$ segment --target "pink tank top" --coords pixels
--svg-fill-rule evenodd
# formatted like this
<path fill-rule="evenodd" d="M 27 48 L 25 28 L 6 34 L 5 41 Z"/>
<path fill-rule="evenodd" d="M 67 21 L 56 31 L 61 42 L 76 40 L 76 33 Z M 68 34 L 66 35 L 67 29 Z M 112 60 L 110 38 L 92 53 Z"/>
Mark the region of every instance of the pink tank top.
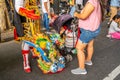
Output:
<path fill-rule="evenodd" d="M 95 7 L 93 12 L 91 13 L 89 17 L 84 20 L 80 19 L 79 18 L 79 22 L 78 26 L 81 28 L 86 29 L 84 30 L 96 31 L 94 30 L 98 29 L 99 26 L 101 21 L 101 8 L 98 0 L 88 0 L 89 4 L 90 3 Z"/>

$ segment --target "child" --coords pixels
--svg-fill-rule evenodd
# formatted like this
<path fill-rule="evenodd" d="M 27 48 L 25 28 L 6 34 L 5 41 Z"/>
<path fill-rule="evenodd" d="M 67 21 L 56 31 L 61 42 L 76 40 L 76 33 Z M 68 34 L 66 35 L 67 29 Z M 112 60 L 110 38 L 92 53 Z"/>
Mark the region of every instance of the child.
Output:
<path fill-rule="evenodd" d="M 120 15 L 115 15 L 113 18 L 109 28 L 108 35 L 106 37 L 117 39 L 120 39 L 120 29 L 119 25 L 120 19 Z"/>

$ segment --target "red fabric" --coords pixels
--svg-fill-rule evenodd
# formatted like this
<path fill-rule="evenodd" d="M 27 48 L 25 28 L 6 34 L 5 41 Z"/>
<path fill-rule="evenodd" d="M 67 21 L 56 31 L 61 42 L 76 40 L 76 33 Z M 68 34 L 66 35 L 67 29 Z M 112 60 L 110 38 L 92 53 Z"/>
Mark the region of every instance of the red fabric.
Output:
<path fill-rule="evenodd" d="M 68 27 L 64 25 L 63 27 L 66 31 L 67 28 Z"/>
<path fill-rule="evenodd" d="M 17 40 L 18 38 L 17 32 L 15 27 L 14 29 L 14 39 Z"/>
<path fill-rule="evenodd" d="M 28 69 L 24 69 L 24 70 L 26 73 L 30 73 L 31 72 L 31 68 L 26 68 Z"/>
<path fill-rule="evenodd" d="M 35 10 L 28 10 L 24 8 L 20 8 L 19 11 L 21 15 L 25 16 L 34 20 L 36 20 L 40 19 L 40 16 L 35 14 L 34 11 Z"/>
<path fill-rule="evenodd" d="M 62 27 L 66 30 L 68 29 L 69 33 L 70 32 L 71 32 L 73 31 L 69 29 L 68 28 L 66 25 L 65 25 Z"/>
<path fill-rule="evenodd" d="M 30 49 L 33 49 L 33 47 L 30 47 Z"/>
<path fill-rule="evenodd" d="M 29 50 L 22 50 L 22 54 L 29 54 Z"/>

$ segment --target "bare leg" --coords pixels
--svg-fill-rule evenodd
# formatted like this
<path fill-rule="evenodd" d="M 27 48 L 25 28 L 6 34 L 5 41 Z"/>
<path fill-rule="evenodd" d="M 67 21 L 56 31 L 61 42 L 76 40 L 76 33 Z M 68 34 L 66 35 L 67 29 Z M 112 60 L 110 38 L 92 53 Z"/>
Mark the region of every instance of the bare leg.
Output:
<path fill-rule="evenodd" d="M 83 43 L 79 41 L 78 40 L 76 47 L 77 51 L 77 55 L 78 59 L 79 68 L 77 68 L 70 71 L 74 74 L 87 74 L 87 72 L 85 68 L 85 57 L 84 50 L 86 46 L 87 45 Z"/>
<path fill-rule="evenodd" d="M 86 46 L 87 45 L 83 43 L 79 41 L 78 40 L 76 47 L 77 51 L 77 55 L 79 64 L 79 66 L 81 69 L 85 69 L 85 63 L 84 65 L 85 61 L 85 55 L 84 50 Z"/>
<path fill-rule="evenodd" d="M 88 43 L 87 48 L 87 54 L 86 61 L 91 61 L 91 59 L 93 55 L 94 47 L 93 48 L 94 40 L 92 40 Z"/>

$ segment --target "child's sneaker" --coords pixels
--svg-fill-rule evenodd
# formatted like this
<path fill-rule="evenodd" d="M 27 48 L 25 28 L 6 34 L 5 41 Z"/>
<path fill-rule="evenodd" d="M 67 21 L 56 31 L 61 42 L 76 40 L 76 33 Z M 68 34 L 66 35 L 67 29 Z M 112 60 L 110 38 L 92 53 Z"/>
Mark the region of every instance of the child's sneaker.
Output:
<path fill-rule="evenodd" d="M 85 61 L 85 64 L 90 66 L 93 65 L 92 61 Z"/>
<path fill-rule="evenodd" d="M 109 35 L 106 35 L 107 38 L 111 38 L 111 35 L 107 34 Z"/>
<path fill-rule="evenodd" d="M 83 69 L 78 68 L 71 70 L 71 73 L 74 74 L 85 74 L 83 75 L 87 74 L 87 73 L 86 69 Z"/>

